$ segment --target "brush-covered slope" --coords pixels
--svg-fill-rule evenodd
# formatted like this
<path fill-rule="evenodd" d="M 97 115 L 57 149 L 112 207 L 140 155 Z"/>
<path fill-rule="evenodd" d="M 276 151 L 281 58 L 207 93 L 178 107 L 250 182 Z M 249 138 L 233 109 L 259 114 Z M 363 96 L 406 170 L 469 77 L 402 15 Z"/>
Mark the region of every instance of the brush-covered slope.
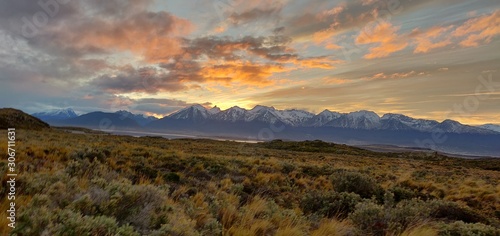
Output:
<path fill-rule="evenodd" d="M 37 118 L 27 114 L 19 110 L 11 108 L 0 108 L 0 129 L 14 128 L 19 129 L 27 129 L 38 130 L 47 128 L 51 127 L 46 123 Z"/>

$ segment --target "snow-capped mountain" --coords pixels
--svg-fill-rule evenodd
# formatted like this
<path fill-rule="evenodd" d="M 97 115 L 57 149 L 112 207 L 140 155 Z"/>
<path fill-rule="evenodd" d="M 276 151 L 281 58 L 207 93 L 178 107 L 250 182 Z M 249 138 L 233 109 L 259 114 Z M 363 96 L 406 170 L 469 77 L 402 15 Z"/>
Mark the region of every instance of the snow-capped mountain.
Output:
<path fill-rule="evenodd" d="M 214 119 L 220 121 L 225 121 L 232 122 L 241 121 L 245 120 L 245 115 L 247 111 L 247 110 L 244 109 L 237 106 L 234 106 L 226 110 L 220 112 L 216 114 L 215 115 Z"/>
<path fill-rule="evenodd" d="M 477 127 L 493 131 L 498 132 L 500 133 L 500 125 L 490 124 L 483 124 L 485 125 L 481 125 Z"/>
<path fill-rule="evenodd" d="M 341 128 L 364 129 L 377 129 L 381 126 L 380 122 L 380 118 L 375 112 L 371 111 L 362 110 L 360 111 L 352 112 L 347 114 L 343 114 L 339 117 L 325 124 L 325 126 L 339 127 Z"/>
<path fill-rule="evenodd" d="M 255 121 L 267 123 L 272 124 L 274 124 L 281 121 L 282 122 L 281 116 L 277 110 L 273 107 L 269 107 L 258 105 L 252 109 L 246 112 L 245 113 L 245 121 L 247 122 L 251 122 Z"/>
<path fill-rule="evenodd" d="M 447 119 L 432 128 L 435 130 L 440 130 L 444 132 L 453 133 L 472 133 L 487 134 L 491 134 L 495 132 L 490 130 L 485 129 L 462 124 L 456 121 L 448 119 Z"/>
<path fill-rule="evenodd" d="M 294 109 L 290 109 L 292 110 L 287 110 L 279 111 L 278 109 L 277 114 L 279 115 L 279 119 L 284 123 L 293 126 L 300 126 L 309 120 L 314 117 L 314 114 L 306 111 Z"/>
<path fill-rule="evenodd" d="M 249 110 L 235 106 L 225 110 L 221 110 L 216 106 L 210 109 L 208 109 L 201 105 L 197 104 L 182 109 L 168 116 L 169 120 L 187 120 L 197 123 L 203 123 L 212 121 L 216 121 L 220 124 L 227 123 L 243 122 L 250 123 L 254 122 L 272 124 L 280 123 L 292 127 L 328 127 L 352 129 L 363 130 L 381 130 L 431 132 L 436 131 L 450 133 L 458 133 L 491 134 L 494 132 L 482 127 L 475 127 L 461 124 L 452 120 L 446 120 L 441 123 L 433 120 L 417 119 L 404 115 L 391 113 L 385 114 L 381 117 L 373 111 L 362 110 L 348 113 L 341 113 L 325 110 L 316 115 L 306 111 L 294 109 L 286 110 L 280 110 L 270 107 L 258 105 Z"/>
<path fill-rule="evenodd" d="M 254 109 L 248 110 L 235 106 L 222 111 L 217 107 L 207 109 L 200 105 L 194 105 L 181 110 L 169 116 L 169 118 L 178 119 L 192 119 L 192 117 L 197 117 L 196 120 L 213 120 L 231 122 L 235 122 L 239 121 L 244 122 L 260 122 L 272 124 L 279 122 L 292 126 L 300 126 L 314 116 L 312 113 L 305 111 L 293 109 L 291 110 L 277 110 L 273 107 L 269 107 L 258 105 L 253 108 Z"/>
<path fill-rule="evenodd" d="M 382 129 L 397 130 L 414 130 L 426 132 L 430 132 L 435 126 L 439 124 L 437 121 L 421 119 L 417 119 L 400 114 L 387 113 L 381 117 Z"/>
<path fill-rule="evenodd" d="M 172 119 L 183 120 L 189 120 L 197 122 L 212 118 L 212 113 L 207 110 L 206 108 L 201 105 L 197 104 L 191 106 L 187 107 L 169 115 L 168 118 Z"/>
<path fill-rule="evenodd" d="M 222 111 L 221 110 L 219 107 L 215 106 L 207 111 L 209 112 L 209 113 L 213 115 L 218 113 Z"/>
<path fill-rule="evenodd" d="M 120 118 L 124 119 L 125 118 L 129 118 L 135 121 L 140 125 L 142 126 L 146 125 L 151 122 L 157 120 L 157 118 L 153 116 L 147 116 L 143 114 L 134 114 L 128 111 L 122 110 L 116 112 L 115 113 L 120 115 Z"/>
<path fill-rule="evenodd" d="M 32 116 L 36 117 L 44 121 L 49 121 L 62 120 L 76 117 L 78 116 L 74 111 L 72 108 L 67 108 L 65 109 L 55 109 L 50 111 L 44 112 L 40 112 L 32 114 Z"/>
<path fill-rule="evenodd" d="M 332 112 L 326 109 L 325 110 L 314 116 L 303 124 L 306 126 L 318 127 L 323 126 L 329 122 L 342 116 L 342 114 L 337 112 Z"/>

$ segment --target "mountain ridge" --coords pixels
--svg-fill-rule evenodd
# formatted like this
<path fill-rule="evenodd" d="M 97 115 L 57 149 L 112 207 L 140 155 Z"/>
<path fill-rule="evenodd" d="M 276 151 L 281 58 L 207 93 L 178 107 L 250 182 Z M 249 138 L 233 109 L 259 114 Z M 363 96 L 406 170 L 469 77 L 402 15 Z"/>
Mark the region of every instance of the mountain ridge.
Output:
<path fill-rule="evenodd" d="M 280 123 L 286 125 L 294 127 L 330 127 L 360 129 L 365 129 L 382 130 L 386 129 L 393 130 L 412 130 L 426 132 L 474 133 L 487 134 L 498 133 L 494 130 L 479 126 L 473 126 L 462 124 L 457 121 L 447 119 L 441 122 L 433 120 L 421 119 L 413 118 L 403 114 L 387 113 L 380 116 L 376 113 L 372 111 L 364 110 L 355 111 L 347 113 L 333 112 L 327 109 L 317 114 L 314 114 L 303 110 L 293 109 L 279 110 L 273 107 L 258 105 L 251 109 L 246 109 L 236 106 L 223 110 L 218 109 L 218 112 L 212 112 L 214 108 L 208 109 L 200 104 L 196 104 L 184 108 L 165 117 L 159 120 L 166 118 L 171 119 L 179 119 L 190 120 L 195 123 L 205 123 L 211 120 L 231 122 L 252 122 L 257 121 L 272 124 Z M 188 114 L 188 110 L 194 112 L 193 114 Z"/>
<path fill-rule="evenodd" d="M 126 130 L 145 133 L 183 134 L 206 137 L 229 137 L 238 139 L 259 140 L 263 141 L 277 139 L 301 141 L 306 140 L 320 140 L 350 145 L 392 145 L 425 148 L 448 153 L 489 156 L 500 156 L 500 133 L 495 131 L 479 127 L 464 125 L 452 120 L 437 121 L 413 118 L 405 115 L 389 113 L 380 116 L 374 112 L 364 110 L 347 113 L 332 112 L 325 110 L 317 114 L 295 109 L 279 110 L 272 107 L 259 106 L 249 110 L 238 107 L 234 107 L 224 110 L 206 108 L 200 105 L 196 105 L 184 108 L 160 119 L 154 120 L 143 126 L 132 118 L 138 116 L 144 119 L 145 115 L 135 115 L 127 111 L 109 112 L 92 112 L 76 117 L 48 122 L 51 126 L 72 126 L 103 130 L 112 133 L 116 131 Z"/>
<path fill-rule="evenodd" d="M 347 113 L 342 113 L 326 109 L 321 112 L 316 114 L 306 111 L 298 109 L 289 109 L 281 110 L 271 107 L 261 105 L 257 105 L 251 109 L 247 109 L 236 106 L 223 110 L 216 106 L 209 108 L 199 104 L 194 104 L 183 108 L 159 119 L 155 117 L 141 114 L 135 114 L 129 111 L 122 110 L 114 112 L 124 118 L 129 118 L 135 121 L 139 126 L 146 127 L 153 123 L 177 123 L 188 122 L 192 125 L 197 124 L 201 125 L 212 121 L 234 123 L 238 122 L 243 124 L 254 122 L 272 124 L 281 124 L 292 127 L 327 127 L 346 128 L 368 130 L 407 130 L 426 132 L 465 133 L 492 134 L 500 133 L 500 126 L 491 124 L 487 124 L 478 126 L 473 126 L 462 124 L 457 121 L 447 119 L 440 122 L 434 120 L 414 118 L 403 114 L 391 113 L 386 113 L 381 116 L 372 111 L 364 110 L 355 111 Z M 79 117 L 70 107 L 65 109 L 55 110 L 44 112 L 33 113 L 34 116 L 48 123 L 64 123 L 64 120 Z M 157 127 L 161 127 L 161 125 L 153 125 Z"/>

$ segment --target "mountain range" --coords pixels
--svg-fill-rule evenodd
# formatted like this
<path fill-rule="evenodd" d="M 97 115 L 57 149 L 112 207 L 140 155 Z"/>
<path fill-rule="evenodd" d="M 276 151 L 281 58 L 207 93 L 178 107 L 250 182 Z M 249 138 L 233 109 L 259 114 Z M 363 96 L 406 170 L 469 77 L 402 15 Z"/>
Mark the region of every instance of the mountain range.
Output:
<path fill-rule="evenodd" d="M 374 112 L 364 110 L 348 113 L 342 113 L 325 110 L 318 114 L 314 114 L 306 111 L 293 109 L 289 110 L 278 110 L 273 107 L 268 107 L 259 105 L 250 110 L 248 110 L 235 106 L 223 111 L 216 108 L 208 109 L 200 105 L 195 105 L 184 108 L 157 121 L 151 123 L 157 126 L 161 123 L 167 123 L 164 121 L 181 120 L 193 124 L 200 124 L 212 121 L 226 122 L 231 123 L 242 122 L 247 123 L 258 122 L 270 124 L 281 124 L 293 127 L 329 127 L 370 130 L 412 130 L 426 132 L 434 132 L 437 130 L 448 133 L 465 133 L 494 134 L 500 132 L 500 126 L 490 124 L 477 127 L 462 124 L 456 121 L 447 119 L 442 122 L 432 120 L 420 119 L 416 119 L 405 115 L 388 113 L 381 117 Z"/>
<path fill-rule="evenodd" d="M 491 155 L 500 156 L 500 126 L 491 124 L 476 126 L 465 125 L 453 120 L 448 119 L 440 122 L 434 120 L 418 119 L 401 114 L 388 113 L 381 116 L 372 111 L 363 110 L 347 113 L 342 113 L 326 110 L 316 114 L 297 109 L 279 110 L 272 107 L 258 105 L 249 110 L 235 106 L 225 110 L 221 110 L 217 107 L 209 108 L 197 104 L 182 109 L 160 119 L 150 116 L 123 111 L 111 113 L 107 112 L 93 112 L 79 116 L 71 109 L 32 114 L 51 125 L 66 126 L 80 126 L 99 129 L 136 130 L 147 132 L 158 132 L 190 134 L 217 137 L 239 138 L 259 140 L 282 139 L 296 140 L 317 139 L 357 145 L 384 144 L 427 148 L 454 153 L 480 155 Z M 447 137 L 444 142 L 439 136 Z"/>

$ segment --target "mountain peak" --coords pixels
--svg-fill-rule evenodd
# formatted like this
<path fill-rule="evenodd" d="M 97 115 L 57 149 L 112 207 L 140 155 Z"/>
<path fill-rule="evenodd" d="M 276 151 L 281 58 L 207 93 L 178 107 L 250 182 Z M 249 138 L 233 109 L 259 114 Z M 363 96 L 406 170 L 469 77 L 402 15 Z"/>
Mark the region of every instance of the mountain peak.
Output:
<path fill-rule="evenodd" d="M 78 116 L 74 111 L 72 108 L 64 108 L 62 109 L 53 109 L 49 111 L 45 112 L 43 112 L 33 113 L 32 116 L 36 117 L 44 121 L 57 120 L 61 120 L 76 117 Z"/>
<path fill-rule="evenodd" d="M 174 119 L 189 120 L 196 121 L 200 121 L 207 118 L 212 115 L 205 107 L 199 104 L 195 104 L 190 106 L 173 113 L 168 116 L 169 117 Z"/>
<path fill-rule="evenodd" d="M 228 109 L 229 110 L 246 110 L 238 106 L 234 106 Z"/>
<path fill-rule="evenodd" d="M 347 114 L 349 117 L 358 118 L 365 117 L 363 118 L 377 119 L 377 120 L 381 118 L 375 112 L 371 111 L 363 110 L 358 110 L 360 111 L 351 112 Z"/>
<path fill-rule="evenodd" d="M 199 104 L 195 104 L 189 107 L 190 108 L 196 109 L 199 110 L 203 110 L 201 111 L 206 110 L 207 110 L 205 107 Z"/>
<path fill-rule="evenodd" d="M 328 110 L 329 109 L 326 109 L 324 110 L 317 115 L 327 116 L 336 115 L 340 115 L 341 113 Z"/>
<path fill-rule="evenodd" d="M 445 124 L 456 125 L 463 125 L 459 122 L 454 120 L 448 119 L 446 119 L 442 121 L 441 124 Z"/>
<path fill-rule="evenodd" d="M 384 114 L 381 118 L 383 120 L 392 119 L 405 120 L 414 119 L 410 117 L 402 114 L 392 113 L 388 113 Z"/>
<path fill-rule="evenodd" d="M 255 107 L 250 110 L 250 111 L 255 112 L 257 112 L 261 110 L 269 110 L 274 111 L 275 109 L 275 108 L 271 106 L 271 107 L 264 106 L 260 105 L 256 105 Z"/>
<path fill-rule="evenodd" d="M 478 127 L 489 130 L 497 132 L 500 132 L 500 125 L 492 124 L 486 124 L 482 125 L 478 126 Z"/>
<path fill-rule="evenodd" d="M 214 107 L 208 110 L 210 114 L 216 114 L 222 111 L 221 110 L 219 107 L 215 106 Z"/>

